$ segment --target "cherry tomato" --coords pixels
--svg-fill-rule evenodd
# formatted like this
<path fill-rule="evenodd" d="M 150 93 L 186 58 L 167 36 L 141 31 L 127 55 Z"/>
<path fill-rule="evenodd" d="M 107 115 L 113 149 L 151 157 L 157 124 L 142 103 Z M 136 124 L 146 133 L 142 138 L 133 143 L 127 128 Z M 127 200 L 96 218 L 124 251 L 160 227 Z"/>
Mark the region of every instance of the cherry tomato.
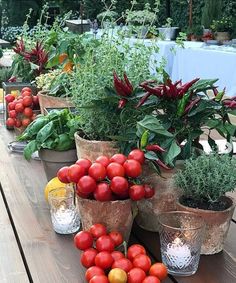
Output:
<path fill-rule="evenodd" d="M 110 283 L 126 283 L 127 281 L 127 275 L 125 271 L 119 268 L 115 268 L 113 269 L 109 272 L 108 277 Z"/>
<path fill-rule="evenodd" d="M 32 96 L 33 100 L 33 104 L 36 106 L 39 105 L 39 100 L 37 95 L 33 95 L 35 96 Z"/>
<path fill-rule="evenodd" d="M 88 171 L 88 170 L 92 164 L 92 163 L 89 159 L 81 158 L 77 160 L 76 163 L 77 164 L 81 166 L 85 169 L 85 172 L 87 175 Z"/>
<path fill-rule="evenodd" d="M 82 193 L 85 194 L 89 194 L 95 191 L 96 187 L 96 183 L 94 179 L 92 177 L 88 176 L 84 176 L 82 177 L 81 177 L 77 185 L 77 189 Z"/>
<path fill-rule="evenodd" d="M 85 250 L 91 248 L 93 244 L 93 238 L 91 234 L 87 231 L 81 231 L 77 233 L 74 238 L 74 243 L 77 248 L 81 250 Z"/>
<path fill-rule="evenodd" d="M 145 190 L 143 185 L 134 185 L 129 188 L 129 195 L 132 200 L 137 201 L 143 199 L 145 196 Z"/>
<path fill-rule="evenodd" d="M 161 283 L 161 282 L 157 277 L 153 276 L 148 276 L 141 282 L 144 283 Z"/>
<path fill-rule="evenodd" d="M 96 239 L 102 236 L 107 234 L 107 230 L 105 226 L 103 224 L 97 223 L 95 224 L 94 224 L 90 227 L 89 231 L 95 239 Z"/>
<path fill-rule="evenodd" d="M 22 103 L 18 102 L 15 104 L 15 111 L 18 113 L 22 113 L 24 111 L 24 107 Z"/>
<path fill-rule="evenodd" d="M 92 278 L 89 282 L 90 283 L 109 283 L 107 276 L 103 275 L 96 275 L 93 277 Z"/>
<path fill-rule="evenodd" d="M 9 117 L 14 119 L 15 117 L 16 119 L 17 114 L 15 110 L 10 110 L 9 113 Z"/>
<path fill-rule="evenodd" d="M 23 114 L 27 117 L 32 117 L 33 113 L 33 111 L 30 107 L 26 107 L 23 112 Z"/>
<path fill-rule="evenodd" d="M 105 179 L 106 175 L 106 169 L 102 164 L 98 163 L 94 162 L 96 163 L 93 163 L 90 167 L 88 171 L 88 173 L 91 177 L 97 181 L 101 181 Z"/>
<path fill-rule="evenodd" d="M 138 268 L 132 268 L 128 273 L 128 283 L 142 283 L 146 276 L 145 272 L 142 269 Z"/>
<path fill-rule="evenodd" d="M 121 233 L 116 231 L 111 231 L 109 234 L 109 235 L 113 241 L 115 245 L 115 247 L 116 247 L 122 244 L 123 242 L 123 237 Z"/>
<path fill-rule="evenodd" d="M 110 187 L 113 192 L 118 195 L 126 193 L 128 191 L 129 185 L 127 179 L 123 177 L 119 176 L 116 176 L 112 178 L 111 182 Z"/>
<path fill-rule="evenodd" d="M 59 180 L 63 183 L 70 183 L 70 181 L 68 179 L 68 171 L 69 167 L 67 166 L 63 166 L 65 167 L 60 168 L 57 173 L 57 176 Z"/>
<path fill-rule="evenodd" d="M 153 188 L 150 186 L 146 184 L 144 186 L 145 194 L 145 198 L 150 198 L 154 196 L 155 192 L 154 188 Z"/>
<path fill-rule="evenodd" d="M 135 149 L 131 151 L 128 156 L 128 159 L 132 159 L 137 161 L 141 164 L 144 164 L 145 158 L 144 152 L 142 150 L 138 149 Z"/>
<path fill-rule="evenodd" d="M 5 97 L 5 101 L 8 103 L 13 102 L 15 100 L 15 96 L 11 94 L 7 94 Z"/>
<path fill-rule="evenodd" d="M 11 118 L 8 118 L 6 121 L 6 125 L 9 127 L 13 127 L 15 124 L 15 119 Z"/>
<path fill-rule="evenodd" d="M 81 177 L 85 175 L 85 170 L 82 166 L 75 164 L 71 165 L 68 169 L 68 180 L 71 182 L 78 183 Z"/>
<path fill-rule="evenodd" d="M 86 250 L 81 254 L 81 262 L 84 267 L 88 268 L 92 266 L 94 266 L 95 262 L 95 258 L 97 254 L 98 253 L 96 249 L 92 248 L 90 248 Z"/>
<path fill-rule="evenodd" d="M 27 127 L 31 122 L 32 121 L 28 118 L 23 118 L 21 122 L 22 122 L 22 126 Z"/>
<path fill-rule="evenodd" d="M 24 97 L 31 97 L 31 92 L 27 91 L 23 91 L 22 93 L 21 91 L 21 95 L 22 99 Z"/>
<path fill-rule="evenodd" d="M 110 253 L 106 251 L 101 251 L 103 252 L 100 252 L 96 255 L 95 260 L 95 265 L 102 268 L 103 270 L 107 269 L 111 267 L 114 261 L 114 260 Z"/>
<path fill-rule="evenodd" d="M 109 235 L 103 235 L 99 237 L 96 242 L 96 248 L 99 252 L 104 251 L 113 252 L 115 247 L 115 245 L 112 239 Z"/>
<path fill-rule="evenodd" d="M 76 193 L 80 198 L 89 199 L 91 196 L 91 194 L 84 194 L 80 192 L 78 188 L 78 183 L 76 186 Z"/>
<path fill-rule="evenodd" d="M 153 264 L 150 268 L 149 273 L 150 275 L 158 277 L 160 280 L 164 280 L 167 276 L 168 272 L 166 266 L 162 263 L 157 263 Z"/>
<path fill-rule="evenodd" d="M 129 272 L 133 267 L 133 265 L 131 261 L 129 259 L 125 258 L 122 258 L 117 260 L 113 263 L 112 268 L 119 268 L 125 271 L 125 272 Z"/>
<path fill-rule="evenodd" d="M 15 119 L 15 127 L 20 128 L 22 126 L 22 122 L 18 119 Z"/>
<path fill-rule="evenodd" d="M 118 163 L 113 162 L 111 163 L 107 166 L 107 175 L 110 180 L 112 180 L 113 177 L 119 176 L 124 177 L 125 173 L 125 171 L 122 165 Z"/>
<path fill-rule="evenodd" d="M 95 266 L 91 266 L 93 267 L 88 268 L 85 274 L 85 277 L 88 282 L 96 275 L 105 275 L 105 274 L 104 270 L 99 267 Z"/>
<path fill-rule="evenodd" d="M 110 188 L 109 184 L 108 184 L 104 182 L 100 183 L 99 183 L 96 188 L 94 192 L 94 198 L 99 201 L 111 201 L 112 199 L 112 192 Z"/>
<path fill-rule="evenodd" d="M 110 159 L 106 156 L 99 156 L 96 160 L 95 162 L 102 164 L 105 168 L 109 165 L 110 161 Z"/>
<path fill-rule="evenodd" d="M 122 165 L 124 164 L 124 163 L 127 159 L 128 158 L 124 155 L 119 153 L 114 155 L 110 158 L 110 162 L 113 162 L 118 163 Z"/>
<path fill-rule="evenodd" d="M 31 93 L 32 92 L 31 88 L 27 87 L 24 87 L 23 89 L 22 87 L 21 94 L 26 91 Z"/>
<path fill-rule="evenodd" d="M 15 110 L 16 101 L 12 101 L 14 102 L 10 102 L 8 105 L 8 110 Z"/>
<path fill-rule="evenodd" d="M 149 257 L 148 256 L 143 254 L 140 254 L 136 256 L 135 257 L 133 260 L 133 265 L 134 267 L 138 267 L 142 269 L 146 272 L 150 269 L 151 265 L 151 261 Z"/>
<path fill-rule="evenodd" d="M 129 177 L 135 178 L 141 175 L 142 171 L 142 169 L 141 165 L 138 161 L 131 159 L 127 159 L 129 160 L 126 160 L 124 164 L 123 165 L 123 166 L 125 170 L 125 174 Z"/>
<path fill-rule="evenodd" d="M 25 107 L 30 106 L 32 105 L 33 101 L 32 97 L 30 96 L 27 96 L 23 97 L 23 102 L 22 102 Z"/>
<path fill-rule="evenodd" d="M 125 258 L 124 254 L 122 252 L 118 251 L 113 251 L 111 254 L 114 260 L 115 261 L 116 261 L 122 258 Z"/>
<path fill-rule="evenodd" d="M 131 245 L 128 249 L 127 254 L 128 260 L 129 258 L 132 262 L 133 260 L 137 255 L 142 254 L 146 254 L 146 252 L 145 248 L 141 245 L 137 244 L 135 244 Z"/>

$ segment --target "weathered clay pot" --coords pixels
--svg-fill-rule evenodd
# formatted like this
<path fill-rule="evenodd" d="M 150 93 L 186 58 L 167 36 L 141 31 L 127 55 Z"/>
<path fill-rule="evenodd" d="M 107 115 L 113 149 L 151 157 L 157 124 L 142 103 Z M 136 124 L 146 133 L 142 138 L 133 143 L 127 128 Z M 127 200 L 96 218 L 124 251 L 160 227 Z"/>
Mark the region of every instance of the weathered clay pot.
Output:
<path fill-rule="evenodd" d="M 98 223 L 102 223 L 107 226 L 108 231 L 118 231 L 122 233 L 124 240 L 128 241 L 130 234 L 132 226 L 133 220 L 133 209 L 135 204 L 129 199 L 125 200 L 121 200 L 101 202 L 100 201 L 85 199 L 77 197 L 79 210 L 81 217 L 82 227 L 83 225 L 83 230 L 88 230 L 93 224 Z"/>
<path fill-rule="evenodd" d="M 209 255 L 210 254 L 214 254 L 222 251 L 224 242 L 226 238 L 229 228 L 232 217 L 235 207 L 235 203 L 232 198 L 228 197 L 223 197 L 227 202 L 229 208 L 223 211 L 217 211 L 198 209 L 188 207 L 181 204 L 181 198 L 177 205 L 177 211 L 184 211 L 193 212 L 197 214 L 202 217 L 206 224 L 206 228 L 202 246 L 201 250 L 201 254 Z"/>
<path fill-rule="evenodd" d="M 171 211 L 176 210 L 176 204 L 179 197 L 180 193 L 179 189 L 174 186 L 173 180 L 173 176 L 178 168 L 180 168 L 184 164 L 180 161 L 174 170 L 162 170 L 161 176 L 147 166 L 144 166 L 143 177 L 144 182 L 151 185 L 155 190 L 155 194 L 152 198 L 148 199 L 144 199 L 137 202 L 138 212 L 136 219 L 135 219 L 139 226 L 146 230 L 156 232 L 159 230 L 159 225 L 157 220 L 157 216 L 160 212 Z"/>
<path fill-rule="evenodd" d="M 80 136 L 78 132 L 73 136 L 75 136 L 75 140 L 78 158 L 86 158 L 92 160 L 90 161 L 95 161 L 99 156 L 104 155 L 110 157 L 115 154 L 119 152 L 119 149 L 114 141 L 102 141 L 88 140 L 84 139 Z"/>
<path fill-rule="evenodd" d="M 224 41 L 229 41 L 230 39 L 230 37 L 229 32 L 216 32 L 215 34 L 215 38 L 218 42 L 222 44 Z"/>
<path fill-rule="evenodd" d="M 60 97 L 56 97 L 48 95 L 46 94 L 49 92 L 45 91 L 39 91 L 37 95 L 39 99 L 39 103 L 41 112 L 42 114 L 46 114 L 45 111 L 46 108 L 54 108 L 73 107 L 74 105 L 71 99 L 70 98 Z"/>
<path fill-rule="evenodd" d="M 47 178 L 48 182 L 50 180 L 57 175 L 57 172 L 60 168 L 74 164 L 77 160 L 76 149 L 73 149 L 65 151 L 57 151 L 46 149 L 43 149 L 39 150 L 39 156 L 43 164 L 43 165 Z"/>

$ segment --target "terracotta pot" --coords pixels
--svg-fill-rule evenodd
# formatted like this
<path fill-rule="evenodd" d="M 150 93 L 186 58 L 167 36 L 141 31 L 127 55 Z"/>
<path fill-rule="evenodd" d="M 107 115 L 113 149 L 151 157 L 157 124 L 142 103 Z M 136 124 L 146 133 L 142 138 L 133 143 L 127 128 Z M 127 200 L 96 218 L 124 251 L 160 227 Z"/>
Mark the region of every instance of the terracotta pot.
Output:
<path fill-rule="evenodd" d="M 65 166 L 69 166 L 75 163 L 77 159 L 76 150 L 77 149 L 73 149 L 64 151 L 57 151 L 46 149 L 42 149 L 40 150 L 39 151 L 39 156 L 43 164 L 43 165 L 46 175 L 48 181 L 50 180 L 57 175 L 57 171 L 61 168 Z"/>
<path fill-rule="evenodd" d="M 232 217 L 235 208 L 235 204 L 232 198 L 228 197 L 222 197 L 227 201 L 228 205 L 228 209 L 221 211 L 217 211 L 198 209 L 188 207 L 181 204 L 181 197 L 179 202 L 177 204 L 177 210 L 182 211 L 194 212 L 203 218 L 206 224 L 206 228 L 202 246 L 201 250 L 201 254 L 205 254 L 206 255 L 218 253 L 223 250 L 223 245 L 227 235 Z"/>
<path fill-rule="evenodd" d="M 218 42 L 222 44 L 224 41 L 229 41 L 230 39 L 230 37 L 229 32 L 216 32 L 215 34 L 215 38 Z"/>
<path fill-rule="evenodd" d="M 48 92 L 46 91 L 39 91 L 37 95 L 38 95 L 40 108 L 42 114 L 48 114 L 46 113 L 45 112 L 45 108 L 62 108 L 73 107 L 74 105 L 70 98 L 60 97 L 56 97 L 48 95 L 47 96 Z"/>
<path fill-rule="evenodd" d="M 118 148 L 116 143 L 112 141 L 103 141 L 87 140 L 82 138 L 79 134 L 80 133 L 75 133 L 75 140 L 78 158 L 86 158 L 92 160 L 90 161 L 95 161 L 99 156 L 104 155 L 110 157 L 115 154 L 119 152 L 119 148 Z"/>
<path fill-rule="evenodd" d="M 130 199 L 124 200 L 110 201 L 102 202 L 94 200 L 85 199 L 77 197 L 78 202 L 78 206 L 81 217 L 82 227 L 83 225 L 83 230 L 88 230 L 93 224 L 97 223 L 101 223 L 105 225 L 109 231 L 118 231 L 122 233 L 124 240 L 128 241 L 130 234 L 132 226 L 133 220 L 133 213 L 135 205 Z"/>
<path fill-rule="evenodd" d="M 138 212 L 136 219 L 137 224 L 144 229 L 150 231 L 157 232 L 159 229 L 159 225 L 157 220 L 157 216 L 160 212 L 171 211 L 176 210 L 176 204 L 180 195 L 179 189 L 174 186 L 173 180 L 173 176 L 178 168 L 180 168 L 184 164 L 181 162 L 179 162 L 174 170 L 162 170 L 161 176 L 147 166 L 144 166 L 143 177 L 144 182 L 151 185 L 155 190 L 155 194 L 152 198 L 148 199 L 144 199 L 137 202 Z"/>

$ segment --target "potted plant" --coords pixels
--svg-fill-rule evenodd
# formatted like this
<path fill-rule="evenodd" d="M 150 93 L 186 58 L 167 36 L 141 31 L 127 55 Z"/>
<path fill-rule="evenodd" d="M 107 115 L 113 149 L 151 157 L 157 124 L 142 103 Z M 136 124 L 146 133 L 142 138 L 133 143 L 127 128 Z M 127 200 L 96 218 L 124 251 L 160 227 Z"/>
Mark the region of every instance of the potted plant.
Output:
<path fill-rule="evenodd" d="M 107 28 L 112 27 L 114 22 L 115 22 L 118 17 L 118 13 L 114 11 L 108 10 L 103 12 L 102 12 L 97 15 L 97 18 L 101 24 L 103 28 Z"/>
<path fill-rule="evenodd" d="M 177 32 L 179 28 L 178 27 L 174 27 L 172 26 L 173 20 L 172 18 L 167 18 L 166 20 L 166 24 L 159 28 L 158 27 L 159 35 L 160 36 L 164 38 L 164 40 L 175 40 L 177 36 Z"/>
<path fill-rule="evenodd" d="M 188 39 L 191 41 L 200 41 L 202 40 L 203 32 L 203 27 L 200 25 L 196 25 L 191 28 L 188 28 L 186 34 L 187 32 Z"/>
<path fill-rule="evenodd" d="M 181 189 L 182 195 L 179 200 L 177 207 L 178 210 L 189 211 L 193 212 L 201 216 L 204 220 L 206 224 L 206 230 L 201 251 L 202 254 L 212 254 L 220 252 L 223 248 L 223 244 L 227 234 L 232 216 L 235 208 L 235 203 L 233 199 L 224 195 L 228 192 L 233 191 L 236 187 L 236 159 L 231 157 L 228 155 L 220 155 L 217 153 L 213 153 L 209 155 L 204 154 L 196 158 L 192 158 L 186 161 L 183 169 L 177 172 L 174 178 L 176 186 Z"/>
<path fill-rule="evenodd" d="M 218 20 L 213 20 L 211 27 L 212 31 L 215 32 L 215 36 L 216 40 L 218 40 L 219 43 L 224 43 L 222 42 L 230 40 L 230 34 L 232 31 L 233 24 L 232 23 L 232 19 L 227 17 L 224 17 Z"/>
<path fill-rule="evenodd" d="M 23 134 L 17 137 L 17 141 L 27 141 L 28 143 L 24 149 L 24 157 L 28 160 L 30 159 L 32 154 L 36 151 L 39 151 L 39 156 L 43 162 L 44 167 L 47 178 L 49 180 L 56 176 L 58 169 L 65 165 L 69 165 L 75 162 L 77 159 L 75 147 L 74 134 L 78 128 L 79 121 L 79 117 L 71 113 L 70 113 L 68 109 L 64 109 L 62 110 L 53 110 L 46 116 L 41 115 L 29 125 L 23 133 Z"/>

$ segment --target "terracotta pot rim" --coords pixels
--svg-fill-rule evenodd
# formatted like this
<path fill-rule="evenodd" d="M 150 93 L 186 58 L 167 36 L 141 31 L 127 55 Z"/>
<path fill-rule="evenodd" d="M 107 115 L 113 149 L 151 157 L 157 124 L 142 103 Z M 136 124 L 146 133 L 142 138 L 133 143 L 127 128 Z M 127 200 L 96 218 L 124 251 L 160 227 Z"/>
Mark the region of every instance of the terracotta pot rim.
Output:
<path fill-rule="evenodd" d="M 126 203 L 132 202 L 130 203 L 134 202 L 130 199 L 124 199 L 126 200 L 121 200 L 107 201 L 101 202 L 104 203 L 124 203 L 128 202 Z M 80 201 L 81 200 L 93 203 L 95 202 L 99 202 L 100 204 L 100 201 L 88 199 L 82 198 L 77 195 L 77 197 Z"/>
<path fill-rule="evenodd" d="M 180 203 L 180 199 L 184 196 L 181 196 L 177 202 L 177 205 L 181 207 L 187 208 L 190 212 L 194 213 L 198 213 L 198 212 L 206 214 L 213 214 L 211 213 L 223 214 L 228 212 L 232 210 L 232 208 L 234 208 L 236 204 L 235 200 L 232 197 L 228 196 L 222 196 L 223 199 L 227 199 L 231 204 L 227 209 L 218 211 L 214 210 L 209 210 L 194 208 L 189 207 Z"/>
<path fill-rule="evenodd" d="M 103 143 L 112 144 L 116 145 L 116 142 L 114 141 L 109 141 L 95 140 L 91 140 L 83 138 L 81 136 L 79 132 L 75 132 L 74 137 L 75 135 L 75 138 L 81 141 L 89 143 L 94 143 L 92 144 L 97 143 Z"/>

